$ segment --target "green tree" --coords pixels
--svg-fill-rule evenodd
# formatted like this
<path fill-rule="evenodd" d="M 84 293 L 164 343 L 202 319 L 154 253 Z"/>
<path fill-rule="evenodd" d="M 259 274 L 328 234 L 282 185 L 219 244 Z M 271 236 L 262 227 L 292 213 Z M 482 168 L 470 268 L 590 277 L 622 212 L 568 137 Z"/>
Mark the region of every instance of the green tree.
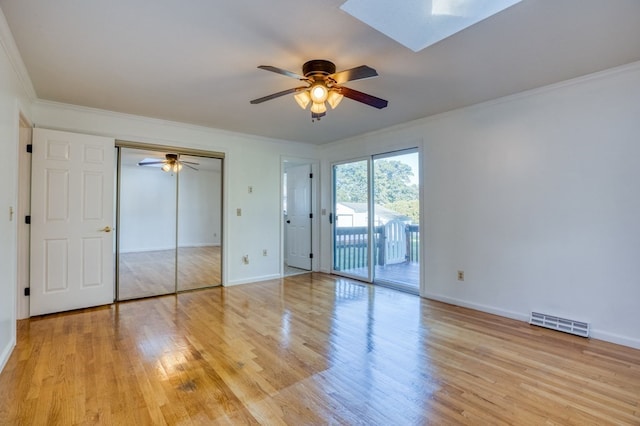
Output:
<path fill-rule="evenodd" d="M 375 200 L 377 204 L 384 206 L 400 201 L 407 201 L 417 199 L 418 195 L 418 188 L 415 184 L 411 184 L 411 177 L 413 177 L 413 171 L 409 165 L 396 160 L 379 160 L 374 163 L 374 182 Z"/>
<path fill-rule="evenodd" d="M 336 194 L 336 200 L 339 202 L 352 202 L 363 203 L 367 202 L 367 164 L 364 160 L 360 162 L 345 164 L 336 168 L 335 182 Z"/>
<path fill-rule="evenodd" d="M 417 198 L 413 200 L 402 200 L 383 206 L 385 207 L 398 212 L 410 218 L 412 224 L 419 224 L 419 202 Z"/>
<path fill-rule="evenodd" d="M 374 166 L 374 188 L 376 204 L 388 207 L 393 204 L 402 201 L 417 201 L 418 195 L 418 186 L 410 183 L 414 173 L 409 165 L 397 160 L 376 160 Z M 345 164 L 337 168 L 336 181 L 336 196 L 338 202 L 356 202 L 363 203 L 367 202 L 367 164 L 364 160 L 356 163 Z M 406 211 L 395 210 L 410 216 Z M 408 207 L 406 203 L 397 205 Z"/>

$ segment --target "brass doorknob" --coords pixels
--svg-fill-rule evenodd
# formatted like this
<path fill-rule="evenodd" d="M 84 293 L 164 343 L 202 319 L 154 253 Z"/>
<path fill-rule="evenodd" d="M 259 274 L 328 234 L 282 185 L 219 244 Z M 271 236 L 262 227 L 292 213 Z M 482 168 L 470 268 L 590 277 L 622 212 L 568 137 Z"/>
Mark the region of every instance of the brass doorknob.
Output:
<path fill-rule="evenodd" d="M 110 226 L 105 226 L 104 228 L 99 231 L 110 233 L 108 232 L 111 232 L 112 228 L 108 227 Z"/>

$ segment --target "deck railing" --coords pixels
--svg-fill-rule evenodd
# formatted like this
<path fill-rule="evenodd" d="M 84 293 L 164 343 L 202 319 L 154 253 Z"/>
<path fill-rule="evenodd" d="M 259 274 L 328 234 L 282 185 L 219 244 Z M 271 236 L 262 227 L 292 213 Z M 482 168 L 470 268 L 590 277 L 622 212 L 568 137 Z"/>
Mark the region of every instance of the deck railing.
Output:
<path fill-rule="evenodd" d="M 366 268 L 368 264 L 367 254 L 368 234 L 366 225 L 359 227 L 338 227 L 335 229 L 334 248 L 334 270 L 349 270 L 361 268 Z M 406 252 L 405 259 L 406 262 L 419 262 L 419 245 L 420 238 L 419 225 L 414 225 L 406 224 L 405 229 Z M 374 242 L 373 251 L 373 256 L 375 264 L 381 266 L 386 264 L 386 258 L 385 251 L 386 243 L 385 226 L 376 226 L 373 231 Z"/>

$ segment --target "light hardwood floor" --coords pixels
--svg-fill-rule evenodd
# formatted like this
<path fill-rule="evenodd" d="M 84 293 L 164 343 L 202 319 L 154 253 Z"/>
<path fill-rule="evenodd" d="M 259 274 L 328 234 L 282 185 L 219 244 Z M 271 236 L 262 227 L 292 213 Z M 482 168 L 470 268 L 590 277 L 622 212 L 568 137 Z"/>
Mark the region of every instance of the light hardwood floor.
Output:
<path fill-rule="evenodd" d="M 176 250 L 170 250 L 124 253 L 119 254 L 119 300 L 125 300 L 174 293 L 176 289 L 176 277 L 178 282 L 178 291 L 190 290 L 221 285 L 221 246 L 206 246 L 204 247 L 179 247 L 178 252 L 177 267 L 178 271 L 176 275 Z"/>
<path fill-rule="evenodd" d="M 640 425 L 640 351 L 595 340 L 590 340 L 536 327 L 516 321 L 427 300 L 388 289 L 317 273 L 248 285 L 216 288 L 19 321 L 17 346 L 0 378 L 0 425 L 104 424 L 108 425 L 185 424 L 358 424 L 403 425 L 407 424 L 542 425 Z"/>

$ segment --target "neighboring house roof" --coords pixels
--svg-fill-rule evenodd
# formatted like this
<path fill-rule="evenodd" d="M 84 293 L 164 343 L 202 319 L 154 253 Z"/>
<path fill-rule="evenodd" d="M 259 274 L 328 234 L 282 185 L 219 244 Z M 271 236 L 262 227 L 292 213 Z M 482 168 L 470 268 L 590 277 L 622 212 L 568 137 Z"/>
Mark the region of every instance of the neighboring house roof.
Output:
<path fill-rule="evenodd" d="M 376 205 L 375 208 L 375 214 L 376 218 L 382 219 L 385 223 L 392 220 L 411 221 L 409 217 L 398 212 L 387 208 L 382 206 Z M 350 210 L 355 214 L 367 213 L 368 209 L 368 203 L 348 202 L 344 202 L 342 203 L 336 203 L 337 213 L 340 214 L 340 205 Z"/>

